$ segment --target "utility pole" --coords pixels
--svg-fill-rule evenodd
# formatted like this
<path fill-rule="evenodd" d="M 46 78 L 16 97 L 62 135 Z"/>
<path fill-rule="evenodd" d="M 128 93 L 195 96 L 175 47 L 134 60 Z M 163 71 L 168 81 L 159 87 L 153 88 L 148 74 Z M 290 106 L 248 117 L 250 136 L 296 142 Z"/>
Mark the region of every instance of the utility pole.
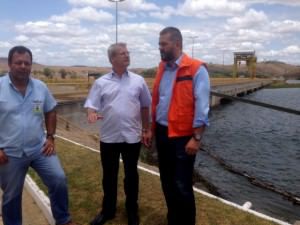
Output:
<path fill-rule="evenodd" d="M 193 59 L 194 57 L 194 47 L 195 39 L 199 37 L 197 36 L 190 36 L 189 38 L 193 39 L 192 40 L 192 55 L 191 53 Z"/>
<path fill-rule="evenodd" d="M 115 2 L 116 7 L 115 11 L 116 23 L 116 34 L 115 36 L 116 40 L 116 44 L 118 41 L 118 3 L 126 0 L 109 0 L 107 1 L 114 2 Z"/>

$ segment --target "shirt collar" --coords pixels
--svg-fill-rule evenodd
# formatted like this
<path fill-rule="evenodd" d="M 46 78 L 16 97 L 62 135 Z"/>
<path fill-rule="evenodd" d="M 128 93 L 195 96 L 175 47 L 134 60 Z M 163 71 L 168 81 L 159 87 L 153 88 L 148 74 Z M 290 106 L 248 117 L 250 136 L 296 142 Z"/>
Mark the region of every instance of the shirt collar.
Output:
<path fill-rule="evenodd" d="M 111 73 L 111 77 L 119 77 L 112 69 Z M 129 73 L 127 69 L 122 75 L 122 78 L 125 74 L 125 76 L 129 76 Z"/>
<path fill-rule="evenodd" d="M 15 86 L 12 81 L 10 77 L 9 73 L 7 74 L 8 82 L 11 86 L 15 88 Z M 27 87 L 28 85 L 28 87 L 32 87 L 33 83 L 31 76 L 29 76 L 29 79 Z"/>
<path fill-rule="evenodd" d="M 183 52 L 176 60 L 173 64 L 170 64 L 166 63 L 166 68 L 169 69 L 173 69 L 178 68 L 181 62 L 183 56 Z"/>

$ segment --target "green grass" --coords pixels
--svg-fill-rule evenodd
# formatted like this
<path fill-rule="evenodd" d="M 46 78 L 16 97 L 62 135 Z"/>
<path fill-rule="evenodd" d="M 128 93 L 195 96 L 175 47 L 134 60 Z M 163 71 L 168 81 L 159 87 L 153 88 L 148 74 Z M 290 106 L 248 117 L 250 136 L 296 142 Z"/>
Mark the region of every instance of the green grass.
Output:
<path fill-rule="evenodd" d="M 300 84 L 288 84 L 284 82 L 275 82 L 270 85 L 265 88 L 300 88 Z"/>
<path fill-rule="evenodd" d="M 68 178 L 69 193 L 70 201 L 70 210 L 74 221 L 80 224 L 87 224 L 98 212 L 101 208 L 102 198 L 103 194 L 101 184 L 101 176 L 102 172 L 100 168 L 100 157 L 99 153 L 95 153 L 67 142 L 57 139 L 56 146 L 59 156 Z M 200 194 L 195 193 L 197 209 L 197 225 L 270 225 L 275 224 L 229 206 L 224 204 L 217 200 L 208 198 Z M 166 218 L 166 208 L 160 185 L 159 177 L 147 173 L 139 170 L 140 178 L 140 187 L 139 200 L 141 225 L 167 225 Z M 108 225 L 127 225 L 126 213 L 124 205 L 125 201 L 123 187 L 123 176 L 124 176 L 122 164 L 120 162 L 117 214 L 115 219 L 106 223 Z M 47 191 L 36 174 L 32 171 L 29 171 L 33 178 L 45 192 Z"/>

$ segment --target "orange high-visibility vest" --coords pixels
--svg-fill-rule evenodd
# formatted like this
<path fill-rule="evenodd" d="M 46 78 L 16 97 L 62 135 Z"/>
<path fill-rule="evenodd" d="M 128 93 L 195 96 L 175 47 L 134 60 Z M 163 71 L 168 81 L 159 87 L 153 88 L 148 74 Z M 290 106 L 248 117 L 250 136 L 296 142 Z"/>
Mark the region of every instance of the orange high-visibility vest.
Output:
<path fill-rule="evenodd" d="M 185 54 L 183 54 L 179 67 L 177 71 L 175 80 L 173 85 L 173 89 L 168 113 L 168 137 L 175 137 L 188 136 L 193 135 L 194 130 L 193 125 L 195 106 L 193 88 L 193 78 L 201 65 L 206 65 L 204 62 L 191 58 Z M 162 78 L 166 64 L 165 62 L 160 62 L 156 75 L 153 88 L 152 99 L 152 125 L 153 133 L 155 128 L 156 116 L 156 109 L 159 99 L 159 88 L 160 82 Z"/>

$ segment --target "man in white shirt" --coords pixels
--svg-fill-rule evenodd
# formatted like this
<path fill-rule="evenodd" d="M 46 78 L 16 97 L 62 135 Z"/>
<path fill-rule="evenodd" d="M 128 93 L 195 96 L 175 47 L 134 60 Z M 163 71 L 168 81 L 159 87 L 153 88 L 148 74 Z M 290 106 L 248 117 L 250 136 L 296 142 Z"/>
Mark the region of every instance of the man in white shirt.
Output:
<path fill-rule="evenodd" d="M 104 194 L 102 205 L 102 211 L 91 221 L 90 225 L 103 225 L 106 221 L 114 218 L 116 209 L 117 193 L 117 184 L 120 154 L 122 157 L 125 173 L 124 186 L 126 197 L 126 207 L 128 218 L 128 225 L 139 225 L 138 208 L 138 191 L 139 181 L 137 167 L 141 144 L 141 142 L 148 146 L 150 145 L 151 133 L 149 126 L 149 109 L 151 102 L 151 96 L 144 78 L 127 70 L 130 63 L 129 53 L 125 43 L 117 43 L 110 46 L 108 50 L 108 56 L 112 66 L 112 71 L 99 78 L 94 82 L 84 106 L 88 112 L 88 122 L 93 123 L 101 118 L 100 133 L 100 148 L 103 173 L 103 181 L 102 183 Z"/>

